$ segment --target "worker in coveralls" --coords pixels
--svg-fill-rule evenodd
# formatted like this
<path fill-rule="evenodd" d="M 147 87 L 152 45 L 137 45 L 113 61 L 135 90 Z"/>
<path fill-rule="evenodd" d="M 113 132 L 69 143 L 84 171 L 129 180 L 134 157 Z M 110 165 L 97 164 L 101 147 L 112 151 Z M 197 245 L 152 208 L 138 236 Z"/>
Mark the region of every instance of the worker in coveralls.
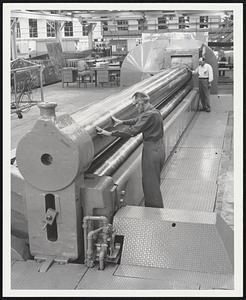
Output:
<path fill-rule="evenodd" d="M 165 152 L 163 140 L 163 120 L 159 111 L 149 102 L 150 98 L 146 93 L 140 92 L 136 92 L 133 96 L 133 100 L 132 104 L 138 109 L 139 116 L 133 119 L 124 120 L 120 120 L 113 117 L 112 118 L 114 122 L 114 127 L 121 124 L 128 125 L 130 126 L 123 129 L 110 132 L 97 127 L 97 133 L 108 136 L 125 137 L 133 137 L 142 132 L 143 139 L 142 162 L 142 183 L 146 207 L 150 207 L 163 208 L 163 202 L 160 187 L 160 175 L 165 159 Z"/>
<path fill-rule="evenodd" d="M 201 110 L 203 111 L 210 112 L 211 108 L 210 107 L 210 92 L 211 84 L 213 80 L 213 71 L 212 66 L 205 62 L 205 58 L 201 57 L 200 59 L 199 57 L 199 66 L 195 69 L 197 70 L 192 71 L 193 74 L 198 74 L 199 78 L 199 90 L 202 108 Z"/>

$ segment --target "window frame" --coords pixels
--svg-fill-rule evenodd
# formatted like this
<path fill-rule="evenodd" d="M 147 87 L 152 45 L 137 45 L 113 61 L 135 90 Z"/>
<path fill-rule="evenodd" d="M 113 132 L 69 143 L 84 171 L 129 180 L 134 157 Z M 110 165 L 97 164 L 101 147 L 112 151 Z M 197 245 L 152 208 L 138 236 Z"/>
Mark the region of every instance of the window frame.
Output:
<path fill-rule="evenodd" d="M 202 28 L 208 28 L 209 21 L 209 17 L 207 16 L 200 16 L 199 21 L 199 27 Z M 202 21 L 202 19 L 203 17 L 205 21 Z"/>
<path fill-rule="evenodd" d="M 141 18 L 141 19 L 136 20 L 138 21 L 138 30 L 141 30 L 139 31 L 143 30 L 147 30 L 147 28 L 146 19 Z"/>
<path fill-rule="evenodd" d="M 158 17 L 157 19 L 158 25 L 158 29 L 168 29 L 168 22 L 167 17 Z"/>
<path fill-rule="evenodd" d="M 179 26 L 178 24 L 179 28 L 180 29 L 185 29 L 190 27 L 189 23 L 190 21 L 189 16 L 181 16 L 183 17 L 179 17 L 178 20 Z M 181 18 L 182 20 L 182 21 L 180 20 Z"/>
<path fill-rule="evenodd" d="M 73 22 L 71 21 L 65 21 L 64 24 L 64 37 L 73 37 L 73 32 L 74 34 L 73 29 Z"/>
<path fill-rule="evenodd" d="M 34 19 L 30 18 L 28 22 L 29 22 L 29 32 L 29 37 L 32 38 L 38 38 L 38 32 L 37 19 Z M 30 23 L 34 23 L 32 24 L 30 24 Z"/>
<path fill-rule="evenodd" d="M 120 31 L 128 31 L 128 27 L 129 25 L 128 20 L 117 20 L 117 30 Z"/>
<path fill-rule="evenodd" d="M 55 21 L 47 20 L 46 21 L 46 34 L 48 38 L 56 37 L 55 26 Z M 53 28 L 50 24 L 51 22 L 54 26 Z M 52 35 L 49 35 L 50 34 Z"/>
<path fill-rule="evenodd" d="M 16 38 L 21 38 L 21 32 L 20 23 L 18 19 L 16 22 Z"/>
<path fill-rule="evenodd" d="M 101 21 L 102 25 L 103 31 L 109 31 L 108 25 L 109 27 L 108 22 L 109 21 L 104 20 L 106 21 Z"/>

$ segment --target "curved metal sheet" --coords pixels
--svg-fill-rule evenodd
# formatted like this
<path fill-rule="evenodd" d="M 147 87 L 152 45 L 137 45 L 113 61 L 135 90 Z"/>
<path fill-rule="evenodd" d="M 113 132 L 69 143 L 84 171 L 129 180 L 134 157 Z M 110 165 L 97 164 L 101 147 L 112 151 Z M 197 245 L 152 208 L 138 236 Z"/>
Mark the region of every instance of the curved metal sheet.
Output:
<path fill-rule="evenodd" d="M 147 78 L 151 77 L 151 74 L 155 74 L 159 72 L 164 68 L 164 64 L 165 54 L 163 50 L 168 44 L 168 40 L 162 40 L 160 41 L 149 41 L 145 43 L 139 45 L 130 51 L 123 62 L 121 69 L 121 84 L 120 82 L 121 87 L 125 87 L 136 83 Z"/>
<path fill-rule="evenodd" d="M 207 61 L 213 68 L 214 78 L 211 89 L 211 94 L 217 94 L 218 68 L 217 63 L 217 59 L 213 51 L 205 44 L 203 40 L 196 39 L 190 37 L 190 33 L 177 33 L 173 35 L 173 34 L 169 37 L 165 37 L 165 39 L 160 38 L 155 40 L 147 41 L 137 46 L 129 52 L 123 62 L 121 69 L 121 74 L 120 83 L 121 87 L 128 87 L 157 73 L 169 66 L 168 57 L 172 51 L 175 55 L 177 51 L 180 54 L 191 54 L 193 62 L 190 66 L 190 68 L 196 68 L 198 65 L 198 52 L 205 57 Z M 197 51 L 197 57 L 193 57 L 194 51 Z"/>

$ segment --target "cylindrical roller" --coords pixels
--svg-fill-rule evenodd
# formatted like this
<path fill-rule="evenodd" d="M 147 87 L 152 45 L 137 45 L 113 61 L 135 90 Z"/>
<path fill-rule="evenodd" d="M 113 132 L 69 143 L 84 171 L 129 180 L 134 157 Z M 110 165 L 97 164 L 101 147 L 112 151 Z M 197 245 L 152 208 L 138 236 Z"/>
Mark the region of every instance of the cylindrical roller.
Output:
<path fill-rule="evenodd" d="M 102 137 L 97 135 L 95 127 L 97 126 L 111 130 L 113 125 L 112 123 L 111 116 L 113 115 L 120 119 L 129 119 L 137 116 L 137 110 L 132 104 L 132 95 L 137 91 L 142 91 L 148 93 L 150 97 L 150 102 L 155 106 L 166 100 L 191 79 L 191 72 L 188 71 L 186 67 L 179 67 L 171 68 L 160 73 L 118 93 L 108 97 L 98 103 L 93 105 L 87 109 L 82 111 L 79 111 L 71 115 L 77 124 L 85 129 L 93 139 L 95 155 L 99 154 L 104 149 L 113 142 L 117 138 L 113 137 Z"/>
<path fill-rule="evenodd" d="M 142 134 L 140 134 L 136 136 L 131 138 L 119 149 L 105 162 L 96 170 L 92 173 L 102 176 L 104 175 L 111 176 L 119 167 L 136 149 L 142 142 Z M 187 86 L 181 90 L 174 96 L 172 100 L 169 101 L 167 105 L 160 110 L 162 116 L 164 120 L 170 113 L 182 100 L 188 93 L 191 89 L 191 86 Z"/>
<path fill-rule="evenodd" d="M 94 149 L 92 139 L 86 131 L 73 121 L 69 115 L 65 115 L 61 118 L 57 120 L 55 114 L 55 103 L 39 103 L 41 115 L 33 129 L 22 138 L 18 145 L 16 153 L 16 158 L 18 167 L 25 180 L 40 190 L 55 191 L 63 188 L 69 185 L 78 175 L 89 167 L 94 155 Z"/>
<path fill-rule="evenodd" d="M 66 115 L 55 117 L 55 104 L 49 104 L 45 103 L 40 105 L 41 115 L 31 132 L 27 133 L 20 142 L 17 148 L 16 157 L 19 170 L 25 179 L 31 184 L 41 190 L 56 190 L 64 188 L 70 184 L 80 174 L 88 168 L 93 159 L 94 155 L 97 155 L 110 145 L 117 140 L 113 137 L 104 137 L 97 135 L 95 126 L 99 126 L 108 129 L 112 129 L 112 123 L 111 116 L 114 115 L 121 119 L 128 119 L 136 116 L 137 112 L 132 103 L 132 95 L 139 90 L 146 92 L 150 95 L 151 102 L 156 106 L 167 99 L 187 82 L 191 77 L 190 72 L 184 67 L 176 67 L 164 71 L 131 87 L 121 92 L 106 98 L 98 104 L 93 105 L 87 109 L 76 113 L 71 116 Z"/>

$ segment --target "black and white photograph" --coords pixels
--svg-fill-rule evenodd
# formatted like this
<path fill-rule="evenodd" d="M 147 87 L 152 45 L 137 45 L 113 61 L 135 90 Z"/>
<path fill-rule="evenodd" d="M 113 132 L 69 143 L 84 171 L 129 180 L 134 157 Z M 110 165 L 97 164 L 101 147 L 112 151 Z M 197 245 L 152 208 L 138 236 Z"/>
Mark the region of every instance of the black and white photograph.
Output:
<path fill-rule="evenodd" d="M 133 297 L 204 296 L 243 297 L 243 127 L 243 3 L 173 3 L 3 3 L 3 150 L 4 154 L 3 233 L 3 296 L 9 297 L 116 297 L 129 296 Z"/>

